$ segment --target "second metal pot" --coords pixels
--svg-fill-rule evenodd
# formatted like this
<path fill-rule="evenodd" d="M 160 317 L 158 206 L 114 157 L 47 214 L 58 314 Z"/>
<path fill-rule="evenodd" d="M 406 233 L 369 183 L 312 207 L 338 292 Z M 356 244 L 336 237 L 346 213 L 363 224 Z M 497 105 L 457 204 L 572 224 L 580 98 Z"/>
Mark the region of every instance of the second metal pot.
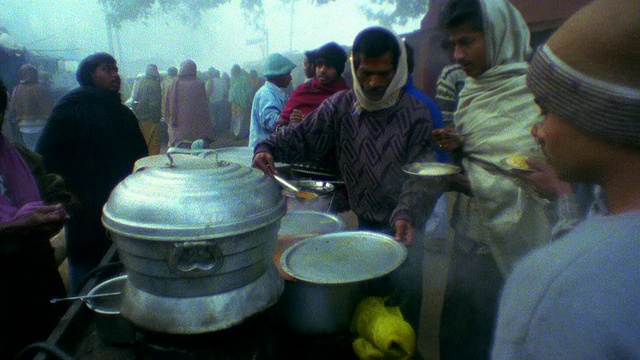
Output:
<path fill-rule="evenodd" d="M 278 310 L 287 313 L 280 317 L 288 328 L 298 333 L 315 334 L 330 334 L 342 331 L 348 330 L 354 312 L 357 305 L 365 296 L 365 282 L 361 282 L 346 284 L 318 284 L 302 281 L 286 281 L 285 289 L 278 303 Z"/>
<path fill-rule="evenodd" d="M 86 305 L 95 313 L 95 322 L 97 335 L 103 341 L 108 343 L 123 344 L 134 342 L 136 336 L 134 327 L 128 321 L 122 317 L 120 312 L 122 301 L 122 294 L 114 296 L 87 298 Z M 88 293 L 88 296 L 92 296 L 109 293 L 122 292 L 124 288 L 127 276 L 123 275 L 106 281 L 99 284 Z"/>

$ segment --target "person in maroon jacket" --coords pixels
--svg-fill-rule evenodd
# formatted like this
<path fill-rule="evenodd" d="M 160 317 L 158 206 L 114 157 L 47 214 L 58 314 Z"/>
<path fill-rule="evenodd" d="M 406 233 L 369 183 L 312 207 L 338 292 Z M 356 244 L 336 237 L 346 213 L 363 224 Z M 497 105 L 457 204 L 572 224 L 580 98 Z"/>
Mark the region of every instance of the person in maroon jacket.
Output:
<path fill-rule="evenodd" d="M 345 50 L 335 42 L 331 42 L 326 44 L 314 51 L 315 76 L 309 81 L 307 81 L 297 87 L 291 94 L 276 124 L 276 128 L 290 124 L 296 124 L 302 122 L 310 112 L 316 109 L 323 101 L 339 91 L 350 89 L 341 75 L 344 70 L 347 57 Z"/>

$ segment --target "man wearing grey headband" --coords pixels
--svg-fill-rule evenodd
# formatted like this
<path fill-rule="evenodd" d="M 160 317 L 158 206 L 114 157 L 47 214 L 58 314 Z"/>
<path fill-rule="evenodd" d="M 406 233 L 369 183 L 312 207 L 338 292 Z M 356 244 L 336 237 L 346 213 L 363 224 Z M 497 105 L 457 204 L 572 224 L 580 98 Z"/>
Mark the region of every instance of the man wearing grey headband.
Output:
<path fill-rule="evenodd" d="M 548 161 L 562 181 L 599 184 L 604 190 L 606 213 L 590 217 L 556 242 L 531 254 L 516 267 L 506 284 L 501 301 L 493 354 L 494 359 L 636 359 L 640 358 L 640 236 L 640 81 L 640 53 L 636 42 L 640 35 L 640 3 L 633 0 L 595 0 L 570 18 L 534 57 L 527 80 L 545 117 L 537 133 Z"/>

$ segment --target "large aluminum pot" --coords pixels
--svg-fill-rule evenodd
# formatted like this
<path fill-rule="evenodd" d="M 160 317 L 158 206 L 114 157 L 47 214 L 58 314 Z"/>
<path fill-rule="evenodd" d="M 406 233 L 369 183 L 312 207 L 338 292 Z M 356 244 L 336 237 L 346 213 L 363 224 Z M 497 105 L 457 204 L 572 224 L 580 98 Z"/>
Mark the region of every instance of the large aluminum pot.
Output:
<path fill-rule="evenodd" d="M 123 315 L 141 327 L 162 332 L 196 333 L 217 330 L 274 304 L 282 291 L 282 280 L 266 273 L 274 271 L 271 256 L 275 248 L 280 221 L 286 210 L 284 199 L 275 181 L 256 169 L 216 159 L 210 151 L 197 154 L 171 154 L 163 161 L 154 160 L 140 167 L 115 188 L 103 210 L 103 223 L 110 232 L 128 276 L 123 308 Z M 212 309 L 203 307 L 187 310 L 196 315 L 165 329 L 157 329 L 160 318 L 168 314 L 146 313 L 144 301 L 156 307 L 163 301 L 180 314 L 180 307 L 191 307 L 196 302 L 221 302 L 234 302 L 231 295 L 246 292 L 246 287 L 259 280 L 263 283 L 270 282 L 269 286 L 262 285 L 256 301 L 236 314 L 234 320 L 217 315 L 219 320 L 193 326 L 189 322 Z M 240 308 L 246 305 L 237 303 Z"/>

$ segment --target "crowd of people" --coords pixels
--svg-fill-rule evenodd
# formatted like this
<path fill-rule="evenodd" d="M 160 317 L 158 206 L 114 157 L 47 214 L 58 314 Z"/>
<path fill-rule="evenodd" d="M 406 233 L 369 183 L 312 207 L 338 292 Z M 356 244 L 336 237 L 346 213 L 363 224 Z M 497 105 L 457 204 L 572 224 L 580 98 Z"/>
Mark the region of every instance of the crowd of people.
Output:
<path fill-rule="evenodd" d="M 65 293 L 48 239 L 65 227 L 72 294 L 79 292 L 83 277 L 97 266 L 111 244 L 100 221 L 102 209 L 112 189 L 132 171 L 135 160 L 176 147 L 211 146 L 217 136 L 243 139 L 254 150 L 253 165 L 270 177 L 276 174 L 275 162 L 319 166 L 337 174 L 344 183 L 345 203 L 342 210 L 350 210 L 357 217 L 358 229 L 388 234 L 408 249 L 408 258 L 397 270 L 371 283 L 372 294 L 386 296 L 389 304 L 397 305 L 420 339 L 423 310 L 423 258 L 431 238 L 427 229 L 435 219 L 451 231 L 452 250 L 438 326 L 440 359 L 549 359 L 640 358 L 640 220 L 640 52 L 633 41 L 640 37 L 640 3 L 630 0 L 596 0 L 575 13 L 537 51 L 531 48 L 529 30 L 521 14 L 508 0 L 450 0 L 442 11 L 439 27 L 447 34 L 446 47 L 455 63 L 442 69 L 434 100 L 413 86 L 413 48 L 384 27 L 368 27 L 356 35 L 350 53 L 333 41 L 306 53 L 302 64 L 307 80 L 289 91 L 295 62 L 276 52 L 268 56 L 260 73 L 233 66 L 228 77 L 215 68 L 200 73 L 194 61 L 186 60 L 163 76 L 152 63 L 134 86 L 129 107 L 121 101 L 121 83 L 116 60 L 106 52 L 90 55 L 81 62 L 75 75 L 79 86 L 54 103 L 38 81 L 38 69 L 26 63 L 20 70 L 20 82 L 10 96 L 0 82 L 0 126 L 7 115 L 13 130 L 0 139 L 0 287 L 20 297 L 5 296 L 0 302 L 0 358 L 10 357 L 30 342 L 44 339 L 64 310 L 48 301 Z M 462 172 L 436 180 L 407 175 L 402 166 L 418 162 L 456 163 Z M 523 169 L 505 161 L 520 153 L 528 156 Z M 344 81 L 347 67 L 354 82 Z M 414 358 L 427 358 L 420 348 Z"/>

